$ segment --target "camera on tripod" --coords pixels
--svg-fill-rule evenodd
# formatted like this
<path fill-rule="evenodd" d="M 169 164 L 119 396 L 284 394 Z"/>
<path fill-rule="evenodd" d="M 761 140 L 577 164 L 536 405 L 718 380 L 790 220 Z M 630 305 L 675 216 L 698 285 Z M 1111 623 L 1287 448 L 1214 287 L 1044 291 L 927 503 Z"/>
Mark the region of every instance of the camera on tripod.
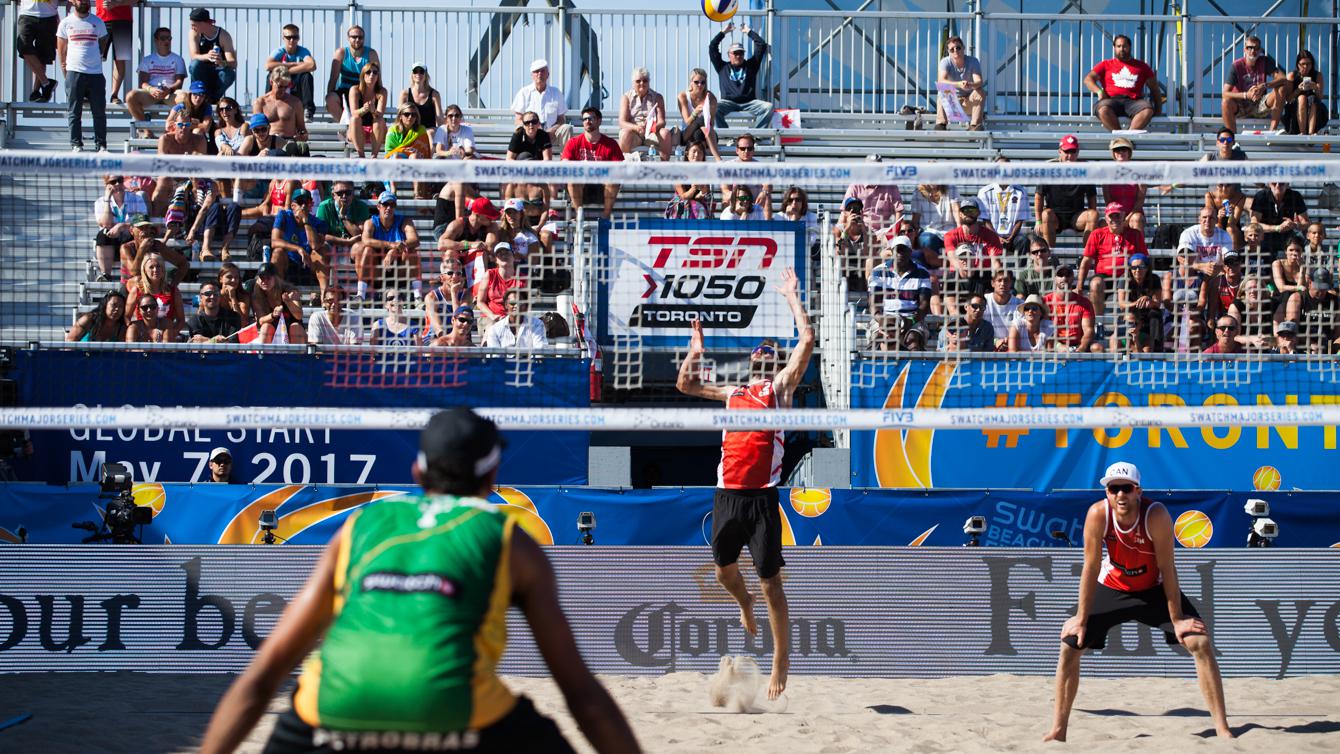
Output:
<path fill-rule="evenodd" d="M 99 478 L 100 493 L 98 499 L 106 502 L 101 524 L 89 521 L 75 523 L 71 527 L 94 532 L 82 541 L 86 543 L 110 541 L 115 544 L 142 544 L 137 528 L 152 522 L 153 511 L 150 507 L 136 505 L 132 491 L 133 481 L 130 465 L 123 463 L 104 463 L 101 468 Z"/>

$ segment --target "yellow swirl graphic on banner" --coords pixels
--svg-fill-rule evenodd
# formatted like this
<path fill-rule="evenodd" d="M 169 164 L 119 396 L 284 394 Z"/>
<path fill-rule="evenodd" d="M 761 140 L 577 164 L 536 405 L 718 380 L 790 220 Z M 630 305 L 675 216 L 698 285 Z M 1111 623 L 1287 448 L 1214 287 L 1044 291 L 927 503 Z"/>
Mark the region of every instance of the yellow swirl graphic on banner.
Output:
<path fill-rule="evenodd" d="M 895 429 L 876 430 L 874 447 L 876 476 L 880 487 L 928 489 L 933 487 L 931 464 L 934 430 L 924 429 L 899 430 Z M 915 408 L 939 408 L 943 402 L 957 365 L 953 363 L 942 362 L 933 369 L 915 403 Z M 905 366 L 894 382 L 884 403 L 884 409 L 900 409 L 904 407 L 904 398 L 910 365 Z"/>
<path fill-rule="evenodd" d="M 544 545 L 554 545 L 554 538 L 548 525 L 540 515 L 535 504 L 524 492 L 512 487 L 498 487 L 494 493 L 504 501 L 499 507 L 507 514 L 516 518 L 518 525 L 538 543 Z"/>
<path fill-rule="evenodd" d="M 373 490 L 335 497 L 319 501 L 279 517 L 275 535 L 286 541 L 300 534 L 307 529 L 362 505 L 384 499 L 404 495 L 404 492 L 393 490 Z M 253 537 L 253 543 L 262 542 L 261 534 L 258 530 Z"/>
<path fill-rule="evenodd" d="M 279 508 L 301 489 L 303 485 L 285 485 L 261 496 L 237 512 L 218 538 L 218 544 L 248 544 L 253 542 L 259 532 L 259 519 L 261 511 Z"/>
<path fill-rule="evenodd" d="M 938 524 L 936 524 L 911 541 L 908 546 L 921 546 L 930 535 L 938 528 Z"/>
<path fill-rule="evenodd" d="M 782 542 L 783 546 L 792 546 L 796 545 L 795 535 L 785 509 L 785 505 L 779 503 L 779 510 L 782 526 Z"/>

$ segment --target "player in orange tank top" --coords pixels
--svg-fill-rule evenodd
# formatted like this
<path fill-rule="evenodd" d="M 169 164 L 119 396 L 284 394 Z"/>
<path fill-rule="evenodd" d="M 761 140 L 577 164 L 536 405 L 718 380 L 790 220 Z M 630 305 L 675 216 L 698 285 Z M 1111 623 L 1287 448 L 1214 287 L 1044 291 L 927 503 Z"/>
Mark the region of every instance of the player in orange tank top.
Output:
<path fill-rule="evenodd" d="M 1086 515 L 1084 531 L 1084 557 L 1076 613 L 1065 622 L 1060 637 L 1062 642 L 1057 668 L 1053 726 L 1043 741 L 1066 741 L 1069 717 L 1079 684 L 1080 659 L 1086 649 L 1103 649 L 1109 630 L 1132 620 L 1164 631 L 1168 645 L 1181 644 L 1195 659 L 1197 673 L 1218 737 L 1234 738 L 1227 722 L 1222 682 L 1207 628 L 1194 605 L 1179 588 L 1174 558 L 1174 537 L 1171 517 L 1163 504 L 1143 498 L 1139 471 L 1132 463 L 1120 462 L 1110 465 L 1100 482 L 1105 488 L 1106 498 L 1093 504 Z"/>
<path fill-rule="evenodd" d="M 753 599 L 738 568 L 738 557 L 746 544 L 760 581 L 767 608 L 774 649 L 768 696 L 775 700 L 785 689 L 789 667 L 789 611 L 782 585 L 781 520 L 777 490 L 782 462 L 782 433 L 778 431 L 723 431 L 722 461 L 718 468 L 718 486 L 714 497 L 712 547 L 717 579 L 740 605 L 742 626 L 751 634 L 758 632 L 753 610 Z M 728 410 L 764 410 L 791 407 L 793 395 L 808 366 L 816 338 L 799 295 L 799 282 L 794 270 L 785 269 L 778 290 L 788 302 L 798 335 L 797 345 L 780 370 L 782 355 L 775 343 L 766 340 L 750 353 L 749 384 L 741 386 L 719 386 L 703 384 L 700 361 L 705 349 L 702 322 L 693 320 L 689 349 L 678 373 L 677 388 L 687 395 L 725 403 Z"/>

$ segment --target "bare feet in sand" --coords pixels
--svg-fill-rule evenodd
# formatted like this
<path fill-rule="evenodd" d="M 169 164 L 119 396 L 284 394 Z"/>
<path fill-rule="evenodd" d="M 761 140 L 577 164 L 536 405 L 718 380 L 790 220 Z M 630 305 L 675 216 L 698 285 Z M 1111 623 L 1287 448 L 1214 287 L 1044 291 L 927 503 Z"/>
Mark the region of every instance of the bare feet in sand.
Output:
<path fill-rule="evenodd" d="M 1062 742 L 1066 742 L 1066 730 L 1063 728 L 1054 728 L 1044 737 L 1043 741 L 1048 742 L 1053 741 Z"/>
<path fill-rule="evenodd" d="M 772 672 L 769 680 L 768 693 L 768 700 L 776 700 L 784 691 L 786 687 L 787 678 L 789 667 L 789 660 L 780 661 L 774 656 Z"/>
<path fill-rule="evenodd" d="M 744 629 L 751 635 L 757 635 L 757 625 L 753 610 L 754 603 L 756 598 L 751 594 L 747 594 L 747 600 L 740 606 L 740 622 Z"/>

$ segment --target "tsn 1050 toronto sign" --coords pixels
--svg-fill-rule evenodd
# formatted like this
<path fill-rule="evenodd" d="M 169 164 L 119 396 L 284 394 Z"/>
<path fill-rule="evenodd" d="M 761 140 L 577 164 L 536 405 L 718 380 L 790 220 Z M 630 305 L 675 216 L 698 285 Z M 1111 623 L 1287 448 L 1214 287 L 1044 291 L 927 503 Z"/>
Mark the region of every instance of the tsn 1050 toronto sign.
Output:
<path fill-rule="evenodd" d="M 785 342 L 795 337 L 792 315 L 784 298 L 774 289 L 781 284 L 783 269 L 795 268 L 804 288 L 803 224 L 789 222 L 643 221 L 636 228 L 602 230 L 602 243 L 611 266 L 600 296 L 608 337 L 637 336 L 645 346 L 682 346 L 694 321 L 702 322 L 709 347 L 750 347 L 766 337 Z"/>
<path fill-rule="evenodd" d="M 785 585 L 791 608 L 792 672 L 877 678 L 997 673 L 1051 675 L 1060 627 L 1075 605 L 1081 552 L 1073 549 L 796 547 L 786 549 Z M 320 551 L 315 547 L 217 547 L 23 546 L 6 547 L 0 563 L 0 667 L 11 672 L 121 670 L 160 672 L 234 672 L 243 667 L 307 576 Z M 736 606 L 715 582 L 707 548 L 689 547 L 549 547 L 562 598 L 584 656 L 597 672 L 652 675 L 675 671 L 712 672 L 722 654 L 752 654 L 765 661 L 772 651 L 765 610 L 759 603 L 760 632 L 751 637 L 739 626 Z M 1180 582 L 1210 623 L 1225 675 L 1279 676 L 1340 673 L 1340 581 L 1336 550 L 1240 550 L 1178 552 Z M 1126 626 L 1086 666 L 1086 675 L 1192 675 L 1194 663 L 1146 627 Z M 510 648 L 501 666 L 504 673 L 536 676 L 547 672 L 518 613 L 509 615 Z"/>

